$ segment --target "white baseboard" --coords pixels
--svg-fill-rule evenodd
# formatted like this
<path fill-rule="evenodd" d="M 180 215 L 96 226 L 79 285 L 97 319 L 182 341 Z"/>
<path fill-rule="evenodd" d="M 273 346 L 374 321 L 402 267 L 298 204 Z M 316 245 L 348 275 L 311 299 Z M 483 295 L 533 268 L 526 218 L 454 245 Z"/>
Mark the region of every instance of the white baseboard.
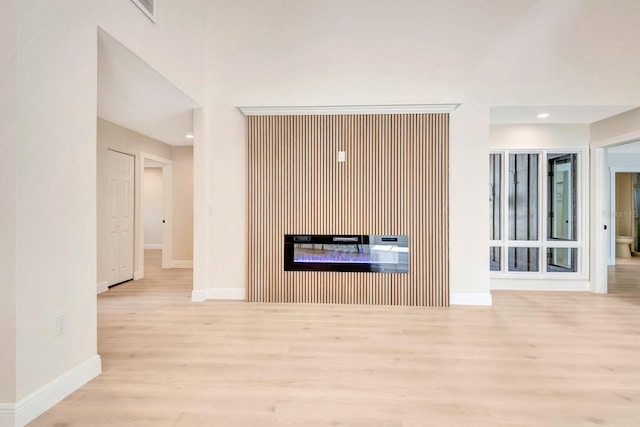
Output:
<path fill-rule="evenodd" d="M 490 279 L 490 290 L 511 290 L 534 291 L 590 291 L 590 282 L 587 280 L 534 280 L 512 279 Z"/>
<path fill-rule="evenodd" d="M 133 280 L 139 280 L 143 278 L 144 278 L 144 274 L 140 271 L 134 271 Z"/>
<path fill-rule="evenodd" d="M 15 404 L 0 404 L 0 426 L 10 426 L 14 427 L 23 426 L 29 423 L 101 373 L 101 359 L 99 355 L 95 355 L 89 359 L 30 394 Z"/>
<path fill-rule="evenodd" d="M 0 403 L 0 427 L 16 427 L 15 416 L 15 404 Z"/>
<path fill-rule="evenodd" d="M 490 293 L 450 293 L 450 305 L 465 305 L 488 306 L 492 306 L 492 297 Z"/>
<path fill-rule="evenodd" d="M 202 302 L 209 299 L 216 300 L 239 300 L 243 301 L 246 300 L 246 290 L 243 288 L 208 288 L 205 290 L 192 290 L 192 302 Z"/>
<path fill-rule="evenodd" d="M 104 281 L 97 284 L 97 294 L 100 294 L 107 291 L 108 289 L 108 282 Z"/>
<path fill-rule="evenodd" d="M 170 262 L 170 268 L 193 268 L 193 260 L 173 260 L 171 261 Z"/>
<path fill-rule="evenodd" d="M 208 299 L 221 300 L 246 300 L 246 288 L 207 288 Z"/>
<path fill-rule="evenodd" d="M 192 302 L 203 302 L 207 300 L 208 298 L 207 291 L 205 290 L 192 290 Z"/>
<path fill-rule="evenodd" d="M 159 244 L 145 243 L 144 245 L 144 249 L 157 250 L 162 250 L 163 248 L 163 244 Z"/>

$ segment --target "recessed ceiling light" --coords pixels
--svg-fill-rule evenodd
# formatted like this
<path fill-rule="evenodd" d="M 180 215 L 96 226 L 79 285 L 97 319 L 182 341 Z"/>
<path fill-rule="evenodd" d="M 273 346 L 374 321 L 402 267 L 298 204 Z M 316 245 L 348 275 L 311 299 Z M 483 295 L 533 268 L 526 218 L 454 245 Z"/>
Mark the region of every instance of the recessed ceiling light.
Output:
<path fill-rule="evenodd" d="M 537 118 L 541 118 L 539 119 L 546 118 L 547 118 L 551 115 L 548 113 L 541 113 L 537 115 Z"/>
<path fill-rule="evenodd" d="M 189 139 L 193 139 L 195 137 L 191 134 L 187 134 L 186 133 L 185 138 Z"/>

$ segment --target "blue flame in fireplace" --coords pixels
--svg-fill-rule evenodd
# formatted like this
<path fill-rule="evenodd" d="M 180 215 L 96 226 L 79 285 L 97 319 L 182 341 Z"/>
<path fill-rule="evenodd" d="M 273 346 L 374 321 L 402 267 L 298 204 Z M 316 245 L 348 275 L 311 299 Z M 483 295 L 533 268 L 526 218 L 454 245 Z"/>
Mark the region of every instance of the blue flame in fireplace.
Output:
<path fill-rule="evenodd" d="M 369 245 L 310 245 L 300 244 L 294 246 L 294 262 L 303 263 L 340 263 L 363 264 L 398 264 L 398 253 L 390 251 L 391 247 L 388 247 L 383 250 L 376 250 L 376 247 L 370 249 Z"/>

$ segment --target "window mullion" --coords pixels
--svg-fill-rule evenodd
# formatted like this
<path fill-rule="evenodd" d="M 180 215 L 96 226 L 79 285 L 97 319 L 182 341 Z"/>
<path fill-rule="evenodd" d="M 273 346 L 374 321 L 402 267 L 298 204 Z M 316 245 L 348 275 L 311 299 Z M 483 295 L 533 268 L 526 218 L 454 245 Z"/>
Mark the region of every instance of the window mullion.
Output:
<path fill-rule="evenodd" d="M 542 274 L 546 271 L 547 263 L 547 256 L 548 230 L 548 223 L 549 225 L 548 217 L 549 213 L 548 209 L 549 191 L 548 185 L 549 183 L 549 176 L 547 154 L 547 150 L 542 150 L 541 155 L 542 159 L 541 164 L 541 176 L 540 183 L 542 191 L 540 191 L 540 205 L 541 209 L 540 216 L 540 227 L 541 233 L 540 237 L 541 263 L 540 270 Z"/>

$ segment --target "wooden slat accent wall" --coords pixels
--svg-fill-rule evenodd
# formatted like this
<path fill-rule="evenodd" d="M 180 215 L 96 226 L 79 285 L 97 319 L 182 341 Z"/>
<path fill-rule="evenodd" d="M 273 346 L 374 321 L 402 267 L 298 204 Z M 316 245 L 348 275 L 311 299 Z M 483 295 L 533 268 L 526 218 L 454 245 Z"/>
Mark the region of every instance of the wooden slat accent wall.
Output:
<path fill-rule="evenodd" d="M 247 118 L 248 154 L 248 233 L 247 301 L 254 302 L 330 303 L 392 305 L 449 306 L 448 179 L 449 114 L 381 114 L 367 115 L 252 116 Z M 285 272 L 283 268 L 284 234 L 408 234 L 410 247 L 409 274 L 323 272 Z M 338 151 L 346 151 L 346 163 L 337 163 Z"/>

